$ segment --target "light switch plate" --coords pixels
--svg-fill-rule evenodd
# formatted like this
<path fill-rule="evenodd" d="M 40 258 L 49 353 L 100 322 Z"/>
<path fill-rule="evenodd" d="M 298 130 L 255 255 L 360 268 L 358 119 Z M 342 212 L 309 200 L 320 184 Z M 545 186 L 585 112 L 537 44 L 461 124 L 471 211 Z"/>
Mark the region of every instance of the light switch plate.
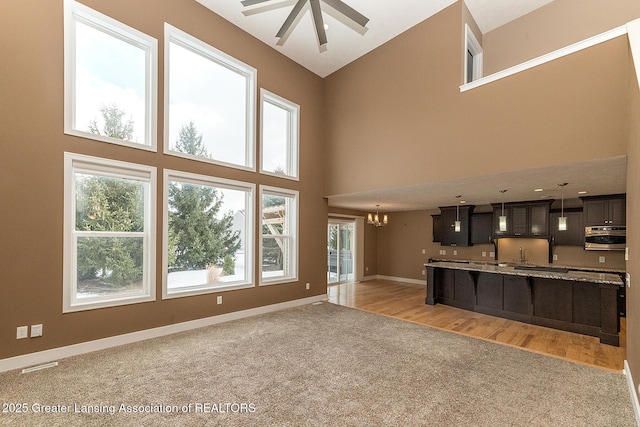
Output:
<path fill-rule="evenodd" d="M 455 251 L 454 249 L 453 254 L 453 255 L 457 255 L 458 254 L 456 249 Z"/>
<path fill-rule="evenodd" d="M 605 263 L 605 256 L 599 256 L 599 263 Z"/>
<path fill-rule="evenodd" d="M 491 251 L 489 254 L 489 255 L 491 258 L 495 258 L 495 252 Z"/>
<path fill-rule="evenodd" d="M 483 251 L 482 253 L 482 257 L 486 257 L 487 254 L 486 251 Z"/>
<path fill-rule="evenodd" d="M 553 260 L 556 261 L 558 260 L 558 255 L 556 254 L 553 255 Z"/>

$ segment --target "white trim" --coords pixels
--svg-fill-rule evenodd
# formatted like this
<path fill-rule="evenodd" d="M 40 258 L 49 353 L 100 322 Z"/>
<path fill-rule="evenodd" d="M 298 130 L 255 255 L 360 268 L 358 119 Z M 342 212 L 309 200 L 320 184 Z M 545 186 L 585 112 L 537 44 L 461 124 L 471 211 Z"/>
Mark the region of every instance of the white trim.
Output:
<path fill-rule="evenodd" d="M 637 392 L 635 388 L 630 368 L 626 359 L 624 362 L 624 368 L 623 373 L 625 374 L 630 393 L 630 395 L 637 425 L 640 426 L 640 405 Z"/>
<path fill-rule="evenodd" d="M 639 87 L 640 85 L 640 18 L 635 20 L 627 24 L 627 28 L 631 54 L 635 69 L 635 73 Z"/>
<path fill-rule="evenodd" d="M 327 294 L 316 296 L 269 305 L 190 321 L 139 331 L 52 349 L 13 357 L 0 360 L 0 372 L 4 372 L 44 363 L 48 363 L 58 359 L 84 354 L 145 340 L 169 335 L 240 319 L 328 300 Z"/>
<path fill-rule="evenodd" d="M 64 133 L 94 140 L 150 151 L 157 151 L 157 121 L 158 43 L 156 39 L 73 0 L 64 0 Z M 110 35 L 141 49 L 145 52 L 145 116 L 144 131 L 145 141 L 141 143 L 117 139 L 80 130 L 75 127 L 76 59 L 75 51 L 76 41 L 75 22 L 80 22 L 106 34 Z"/>
<path fill-rule="evenodd" d="M 479 43 L 469 25 L 465 23 L 465 41 L 464 64 L 464 78 L 465 84 L 472 83 L 467 81 L 467 69 L 468 65 L 466 52 L 470 51 L 474 59 L 473 63 L 472 82 L 482 78 L 483 72 L 483 50 L 480 43 Z"/>
<path fill-rule="evenodd" d="M 164 27 L 164 56 L 165 60 L 164 69 L 164 119 L 163 152 L 168 155 L 185 158 L 227 167 L 256 172 L 256 142 L 255 138 L 256 118 L 256 112 L 257 72 L 256 68 L 250 66 L 195 37 L 165 22 Z M 170 43 L 175 44 L 191 51 L 246 78 L 246 112 L 245 145 L 245 164 L 237 164 L 215 159 L 200 157 L 172 150 L 169 138 L 170 92 Z"/>
<path fill-rule="evenodd" d="M 254 261 L 253 257 L 254 237 L 254 212 L 256 185 L 252 183 L 244 182 L 174 170 L 165 169 L 163 173 L 163 224 L 162 267 L 163 274 L 162 283 L 162 298 L 165 299 L 221 292 L 254 287 L 254 279 L 253 269 Z M 243 281 L 217 285 L 197 284 L 181 289 L 168 290 L 168 225 L 169 213 L 168 209 L 169 193 L 169 184 L 172 180 L 184 183 L 241 191 L 245 191 L 245 246 L 245 276 Z"/>
<path fill-rule="evenodd" d="M 627 26 L 624 25 L 571 45 L 533 59 L 482 78 L 467 84 L 460 86 L 460 92 L 464 92 L 475 88 L 535 67 L 582 50 L 627 34 Z"/>
<path fill-rule="evenodd" d="M 259 189 L 259 202 L 258 200 L 259 212 L 259 255 L 258 264 L 262 267 L 263 253 L 263 236 L 265 236 L 262 231 L 263 209 L 263 195 L 266 193 L 272 195 L 281 196 L 289 199 L 293 199 L 293 206 L 290 206 L 295 212 L 288 212 L 290 228 L 288 232 L 289 233 L 280 237 L 290 239 L 293 249 L 289 259 L 290 269 L 289 275 L 281 277 L 269 278 L 264 278 L 262 268 L 259 269 L 259 286 L 264 286 L 275 285 L 294 282 L 298 282 L 299 248 L 299 192 L 296 190 L 292 190 L 276 187 L 261 185 Z M 271 238 L 271 234 L 266 236 Z"/>
<path fill-rule="evenodd" d="M 64 157 L 64 201 L 63 274 L 63 313 L 132 304 L 156 300 L 156 213 L 157 172 L 155 167 L 65 152 Z M 145 204 L 143 237 L 145 242 L 143 246 L 144 255 L 143 266 L 143 289 L 134 293 L 102 298 L 98 297 L 89 298 L 85 301 L 79 301 L 75 298 L 77 282 L 76 274 L 77 260 L 77 251 L 75 225 L 75 180 L 74 176 L 76 172 L 115 177 L 140 181 L 146 185 L 144 200 Z M 108 232 L 103 235 L 114 235 L 119 233 Z M 127 233 L 139 237 L 140 233 Z"/>
<path fill-rule="evenodd" d="M 260 162 L 259 171 L 263 174 L 292 180 L 299 181 L 299 158 L 300 106 L 261 87 L 260 92 Z M 264 106 L 265 102 L 280 108 L 288 113 L 289 119 L 289 127 L 288 131 L 289 137 L 287 143 L 289 147 L 286 154 L 288 164 L 286 166 L 284 175 L 273 172 L 264 170 L 263 166 L 264 154 L 263 144 L 264 138 Z"/>

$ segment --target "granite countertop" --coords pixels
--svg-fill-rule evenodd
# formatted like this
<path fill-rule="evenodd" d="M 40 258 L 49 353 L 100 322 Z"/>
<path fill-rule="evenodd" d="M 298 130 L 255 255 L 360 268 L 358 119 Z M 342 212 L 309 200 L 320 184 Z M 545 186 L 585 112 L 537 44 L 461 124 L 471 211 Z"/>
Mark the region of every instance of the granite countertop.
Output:
<path fill-rule="evenodd" d="M 531 269 L 518 269 L 511 265 L 507 266 L 488 264 L 439 261 L 425 264 L 425 266 L 432 267 L 453 269 L 482 272 L 540 278 L 590 282 L 620 286 L 624 286 L 624 283 L 618 274 L 601 272 L 603 273 L 574 270 L 568 270 L 567 272 L 557 271 L 547 271 Z M 552 268 L 559 268 L 554 264 Z M 550 266 L 536 266 L 539 267 L 552 267 Z"/>
<path fill-rule="evenodd" d="M 557 268 L 563 268 L 571 270 L 604 273 L 621 274 L 625 274 L 624 270 L 602 267 L 573 266 L 554 263 L 552 264 L 545 264 L 539 266 Z M 500 263 L 495 260 L 477 260 L 454 258 L 429 258 L 435 262 L 446 262 L 469 263 L 483 265 L 497 265 Z"/>

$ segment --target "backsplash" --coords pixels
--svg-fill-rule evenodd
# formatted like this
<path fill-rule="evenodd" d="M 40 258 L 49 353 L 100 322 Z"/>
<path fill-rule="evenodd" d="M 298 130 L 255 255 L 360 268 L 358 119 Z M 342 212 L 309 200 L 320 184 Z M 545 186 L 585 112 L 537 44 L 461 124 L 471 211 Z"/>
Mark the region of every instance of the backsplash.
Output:
<path fill-rule="evenodd" d="M 545 239 L 517 238 L 504 238 L 497 239 L 498 251 L 498 262 L 521 262 L 533 264 L 547 264 L 549 261 L 549 242 Z"/>

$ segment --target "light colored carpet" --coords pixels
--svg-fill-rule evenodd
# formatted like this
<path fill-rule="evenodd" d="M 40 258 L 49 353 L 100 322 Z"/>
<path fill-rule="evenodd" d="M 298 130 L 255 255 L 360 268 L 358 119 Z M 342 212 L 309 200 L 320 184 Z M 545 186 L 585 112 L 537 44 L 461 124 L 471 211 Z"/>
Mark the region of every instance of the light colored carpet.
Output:
<path fill-rule="evenodd" d="M 326 303 L 290 309 L 61 360 L 60 366 L 23 375 L 16 371 L 0 374 L 0 403 L 26 403 L 27 414 L 0 413 L 0 425 L 40 426 L 134 425 L 317 426 L 635 426 L 634 416 L 625 376 L 349 308 Z M 98 406 L 100 413 L 33 413 L 39 405 L 61 405 L 73 411 Z M 160 409 L 161 413 L 119 412 L 121 404 L 143 410 Z M 179 412 L 171 412 L 156 405 L 176 406 Z"/>

